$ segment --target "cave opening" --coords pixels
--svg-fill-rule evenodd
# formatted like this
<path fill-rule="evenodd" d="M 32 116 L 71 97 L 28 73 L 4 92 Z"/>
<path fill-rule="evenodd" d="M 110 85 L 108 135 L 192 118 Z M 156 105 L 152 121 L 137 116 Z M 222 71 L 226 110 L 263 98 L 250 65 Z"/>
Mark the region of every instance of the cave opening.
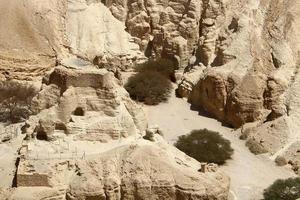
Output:
<path fill-rule="evenodd" d="M 65 124 L 63 123 L 59 123 L 61 122 L 55 124 L 55 130 L 61 130 L 66 131 L 66 129 L 67 129 Z"/>
<path fill-rule="evenodd" d="M 84 116 L 84 112 L 83 108 L 79 107 L 78 107 L 74 110 L 73 115 L 78 116 Z"/>
<path fill-rule="evenodd" d="M 45 140 L 45 142 L 48 138 L 47 135 L 45 131 L 38 131 L 36 137 L 38 140 Z"/>

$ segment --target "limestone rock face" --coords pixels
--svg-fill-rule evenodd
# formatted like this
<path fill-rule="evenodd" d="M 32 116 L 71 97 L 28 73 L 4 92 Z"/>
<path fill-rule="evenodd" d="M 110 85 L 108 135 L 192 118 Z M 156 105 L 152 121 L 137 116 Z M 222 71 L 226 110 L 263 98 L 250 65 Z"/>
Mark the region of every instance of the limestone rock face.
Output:
<path fill-rule="evenodd" d="M 70 69 L 63 67 L 58 67 L 50 74 L 49 79 L 43 86 L 41 91 L 32 101 L 32 109 L 38 114 L 28 120 L 27 134 L 33 134 L 39 139 L 51 140 L 55 138 L 55 133 L 60 131 L 66 134 L 75 135 L 76 138 L 82 140 L 97 140 L 105 142 L 111 139 L 117 139 L 131 135 L 135 135 L 141 133 L 147 127 L 146 119 L 141 107 L 131 101 L 127 93 L 117 82 L 112 73 L 104 69 L 100 70 L 91 67 L 82 69 Z"/>
<path fill-rule="evenodd" d="M 9 2 L 2 0 L 0 2 L 1 15 L 0 42 L 0 73 L 9 78 L 24 79 L 31 80 L 38 76 L 43 76 L 45 72 L 51 70 L 60 63 L 69 58 L 75 56 L 82 58 L 90 62 L 94 61 L 101 66 L 106 65 L 113 67 L 116 59 L 120 61 L 114 66 L 124 69 L 132 66 L 138 59 L 143 59 L 143 55 L 139 49 L 139 45 L 134 43 L 132 36 L 125 31 L 125 25 L 114 17 L 109 10 L 100 2 L 96 2 L 76 0 L 69 1 L 65 0 L 56 0 L 51 2 L 40 0 L 20 1 L 14 0 Z M 95 58 L 101 58 L 99 64 Z"/>
<path fill-rule="evenodd" d="M 31 186 L 50 186 L 56 193 L 51 192 L 49 195 L 65 194 L 67 200 L 101 199 L 156 199 L 160 198 L 173 200 L 174 199 L 186 199 L 225 200 L 228 198 L 229 178 L 216 168 L 212 171 L 200 172 L 201 164 L 168 144 L 159 136 L 159 135 L 155 135 L 155 143 L 141 138 L 132 140 L 127 143 L 122 143 L 115 147 L 111 146 L 109 150 L 102 153 L 101 152 L 90 154 L 87 152 L 84 158 L 68 158 L 62 153 L 63 159 L 46 159 L 40 155 L 40 159 L 30 159 L 30 152 L 21 159 L 17 176 L 18 178 L 18 185 L 26 184 L 31 184 Z M 18 200 L 18 188 L 13 192 L 13 196 Z M 42 198 L 46 195 L 44 193 L 40 193 Z"/>
<path fill-rule="evenodd" d="M 162 56 L 171 58 L 177 61 L 179 67 L 185 67 L 189 64 L 191 56 L 197 56 L 197 61 L 201 60 L 206 65 L 215 62 L 217 64 L 231 60 L 235 56 L 227 55 L 223 52 L 224 39 L 222 35 L 220 27 L 224 26 L 224 20 L 227 11 L 226 6 L 228 2 L 220 0 L 215 0 L 211 1 L 203 0 L 199 1 L 195 0 L 165 1 L 157 0 L 148 1 L 144 0 L 139 1 L 125 0 L 120 1 L 108 0 L 104 4 L 109 7 L 114 16 L 125 23 L 129 33 L 136 38 L 135 40 L 145 52 L 146 56 Z M 236 29 L 236 20 L 233 20 L 232 29 Z M 219 56 L 215 61 L 215 53 L 218 52 Z M 191 64 L 195 63 L 195 59 Z"/>
<path fill-rule="evenodd" d="M 188 77 L 184 75 L 178 90 L 179 95 L 187 97 L 191 103 L 209 113 L 220 120 L 234 127 L 240 127 L 247 123 L 256 122 L 257 127 L 247 130 L 248 143 L 258 148 L 263 152 L 270 152 L 276 155 L 285 152 L 291 144 L 299 140 L 299 93 L 296 89 L 299 84 L 299 35 L 300 29 L 299 22 L 299 2 L 274 0 L 263 1 L 218 1 L 222 12 L 214 11 L 212 15 L 216 15 L 217 22 L 203 18 L 202 31 L 207 33 L 203 42 L 196 54 L 196 63 L 207 67 L 203 70 L 197 70 L 197 66 L 187 68 Z M 207 4 L 209 8 L 218 5 L 209 0 Z M 199 79 L 193 79 L 191 74 L 197 74 Z"/>
<path fill-rule="evenodd" d="M 0 30 L 0 72 L 10 77 L 21 79 L 31 79 L 31 78 L 42 74 L 56 65 L 56 57 L 60 54 L 64 55 L 64 49 L 62 45 L 64 42 L 64 29 L 65 1 L 56 0 L 52 1 L 34 0 L 27 1 L 23 0 L 22 1 L 14 0 L 8 2 L 4 0 L 0 0 L 0 21 L 1 25 Z"/>
<path fill-rule="evenodd" d="M 80 175 L 75 177 L 70 185 L 70 189 L 67 195 L 69 199 L 86 199 L 87 197 L 117 199 L 156 199 L 160 198 L 173 200 L 174 199 L 227 199 L 227 195 L 228 179 L 218 172 L 204 174 L 199 172 L 192 167 L 192 162 L 181 157 L 181 155 L 175 157 L 179 162 L 175 162 L 173 153 L 168 153 L 157 146 L 149 145 L 132 145 L 127 147 L 119 148 L 107 156 L 101 157 L 101 162 L 96 159 L 78 163 L 78 172 Z M 100 167 L 98 163 L 104 163 Z M 93 176 L 94 181 L 90 181 Z M 216 186 L 209 189 L 212 185 Z"/>
<path fill-rule="evenodd" d="M 278 155 L 275 161 L 281 158 L 285 162 L 281 165 L 286 165 L 287 163 L 292 165 L 293 170 L 299 175 L 300 171 L 300 159 L 299 152 L 300 154 L 299 148 L 300 142 L 298 141 L 297 141 L 288 146 L 289 147 L 285 151 Z"/>
<path fill-rule="evenodd" d="M 83 1 L 79 0 L 75 0 L 73 1 L 69 1 L 67 5 L 66 24 L 66 34 L 68 38 L 68 45 L 70 48 L 72 53 L 80 57 L 93 61 L 102 66 L 107 64 L 114 65 L 114 64 L 121 68 L 125 68 L 125 66 L 130 66 L 137 58 L 142 56 L 138 45 L 134 42 L 132 37 L 125 30 L 125 25 L 114 17 L 107 7 L 105 7 L 102 3 L 98 2 Z M 116 64 L 116 58 L 120 63 Z"/>
<path fill-rule="evenodd" d="M 287 113 L 287 110 L 284 105 L 287 89 L 293 83 L 298 66 L 298 40 L 296 37 L 299 27 L 294 19 L 298 17 L 297 11 L 294 7 L 294 3 L 290 2 L 286 4 L 281 1 L 274 1 L 270 0 L 263 3 L 258 1 L 219 1 L 220 12 L 217 10 L 207 19 L 203 17 L 203 24 L 201 27 L 201 31 L 207 32 L 206 36 L 215 35 L 209 42 L 204 42 L 200 49 L 196 55 L 197 61 L 209 68 L 198 76 L 202 78 L 196 83 L 191 84 L 194 88 L 190 98 L 193 103 L 200 105 L 218 118 L 231 124 L 236 127 L 248 122 L 254 121 L 262 118 L 269 114 L 268 119 L 272 120 Z M 210 8 L 217 5 L 210 1 L 207 5 Z M 213 102 L 207 102 L 207 98 L 211 98 Z M 214 14 L 217 21 L 212 20 Z M 212 12 L 208 10 L 206 14 Z M 291 18 L 286 16 L 295 16 Z"/>

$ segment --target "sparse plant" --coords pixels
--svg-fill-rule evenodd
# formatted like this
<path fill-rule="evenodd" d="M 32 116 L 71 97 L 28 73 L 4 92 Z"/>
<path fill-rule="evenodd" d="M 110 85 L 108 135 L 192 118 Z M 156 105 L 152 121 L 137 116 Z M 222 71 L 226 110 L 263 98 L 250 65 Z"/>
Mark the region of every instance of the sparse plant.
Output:
<path fill-rule="evenodd" d="M 28 118 L 31 113 L 29 106 L 32 98 L 35 96 L 36 92 L 35 88 L 31 85 L 25 84 L 23 84 L 17 81 L 9 80 L 10 81 L 6 81 L 0 82 L 0 92 L 1 96 L 0 103 L 0 121 L 9 121 L 13 123 L 16 123 Z"/>
<path fill-rule="evenodd" d="M 296 178 L 290 178 L 283 180 L 280 179 L 275 181 L 271 186 L 264 190 L 264 200 L 295 200 L 300 198 L 300 178 L 298 177 Z"/>
<path fill-rule="evenodd" d="M 199 130 L 193 130 L 190 134 L 186 135 L 180 136 L 175 144 L 177 148 L 200 162 L 215 163 L 220 165 L 225 164 L 226 160 L 230 159 L 233 153 L 233 149 L 231 148 L 230 141 L 224 138 L 217 132 L 212 131 L 205 129 Z"/>
<path fill-rule="evenodd" d="M 263 154 L 269 152 L 261 145 L 263 144 L 261 144 L 254 139 L 253 138 L 249 138 L 246 142 L 246 145 L 252 153 L 256 155 L 261 154 Z"/>
<path fill-rule="evenodd" d="M 288 164 L 288 163 L 287 159 L 283 156 L 277 156 L 275 160 L 275 163 L 279 166 L 284 166 L 284 165 Z"/>

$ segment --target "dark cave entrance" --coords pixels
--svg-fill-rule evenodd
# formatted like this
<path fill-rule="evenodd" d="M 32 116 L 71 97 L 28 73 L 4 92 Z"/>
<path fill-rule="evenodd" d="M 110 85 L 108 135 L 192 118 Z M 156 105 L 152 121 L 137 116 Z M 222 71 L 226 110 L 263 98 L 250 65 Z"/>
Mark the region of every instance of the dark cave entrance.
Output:
<path fill-rule="evenodd" d="M 39 140 L 43 140 L 47 141 L 48 138 L 46 132 L 44 131 L 38 131 L 37 134 L 36 138 Z"/>
<path fill-rule="evenodd" d="M 73 115 L 78 116 L 84 116 L 84 112 L 83 108 L 79 107 L 78 107 L 73 111 Z"/>

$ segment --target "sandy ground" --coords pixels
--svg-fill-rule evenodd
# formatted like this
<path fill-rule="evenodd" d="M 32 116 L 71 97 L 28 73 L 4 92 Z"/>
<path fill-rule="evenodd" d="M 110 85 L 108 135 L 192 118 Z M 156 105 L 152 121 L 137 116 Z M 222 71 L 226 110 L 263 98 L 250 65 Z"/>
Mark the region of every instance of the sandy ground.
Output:
<path fill-rule="evenodd" d="M 4 144 L 0 144 L 0 188 L 9 188 L 12 186 L 14 177 L 16 172 L 16 168 L 15 166 L 18 155 L 18 151 L 21 146 L 24 136 L 25 135 L 20 135 L 16 138 L 15 138 L 10 142 Z"/>
<path fill-rule="evenodd" d="M 147 115 L 148 115 L 149 125 L 158 125 L 162 130 L 166 140 L 173 144 L 176 140 L 178 136 L 186 134 L 192 130 L 206 128 L 211 130 L 220 132 L 224 137 L 231 141 L 232 148 L 234 149 L 234 154 L 232 160 L 228 161 L 226 165 L 221 167 L 222 170 L 231 177 L 231 184 L 230 199 L 235 200 L 258 200 L 262 198 L 263 189 L 267 187 L 277 179 L 282 178 L 287 178 L 295 175 L 290 169 L 282 167 L 275 166 L 275 164 L 264 155 L 256 156 L 249 151 L 242 140 L 238 139 L 238 133 L 230 128 L 224 127 L 221 123 L 214 119 L 199 115 L 199 112 L 190 110 L 190 104 L 187 103 L 185 99 L 176 98 L 174 93 L 167 103 L 163 103 L 157 106 L 145 106 Z"/>

